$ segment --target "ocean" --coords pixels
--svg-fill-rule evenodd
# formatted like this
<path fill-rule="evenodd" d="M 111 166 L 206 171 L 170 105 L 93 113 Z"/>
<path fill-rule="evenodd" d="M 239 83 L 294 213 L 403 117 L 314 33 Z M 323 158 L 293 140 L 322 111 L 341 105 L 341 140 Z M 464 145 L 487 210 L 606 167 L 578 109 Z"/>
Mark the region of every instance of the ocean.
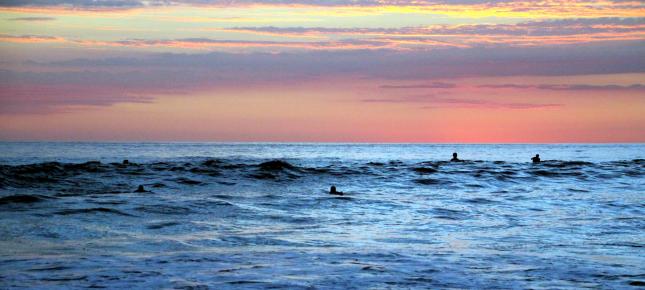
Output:
<path fill-rule="evenodd" d="M 561 144 L 549 145 L 515 144 L 500 145 L 414 144 L 223 143 L 134 143 L 0 142 L 0 289 L 116 288 L 147 289 L 402 289 L 540 289 L 583 288 L 628 289 L 645 285 L 645 144 Z M 345 193 L 341 196 L 327 194 L 331 185 Z M 448 162 L 455 151 L 464 162 Z M 539 153 L 543 161 L 532 165 L 531 157 Z"/>

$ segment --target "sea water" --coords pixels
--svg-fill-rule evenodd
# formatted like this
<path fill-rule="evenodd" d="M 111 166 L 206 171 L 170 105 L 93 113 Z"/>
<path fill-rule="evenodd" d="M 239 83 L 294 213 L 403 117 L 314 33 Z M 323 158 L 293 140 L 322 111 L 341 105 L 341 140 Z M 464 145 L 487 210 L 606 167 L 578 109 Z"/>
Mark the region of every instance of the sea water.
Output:
<path fill-rule="evenodd" d="M 645 283 L 645 144 L 560 145 L 349 144 L 192 143 L 108 143 L 0 142 L 0 288 L 210 288 L 214 289 L 243 288 L 397 289 L 404 288 L 595 288 L 628 289 Z M 331 184 L 345 193 L 342 197 L 327 194 Z M 530 158 L 539 153 L 544 162 L 532 165 Z M 447 162 L 455 151 L 464 162 Z M 142 184 L 146 192 L 134 192 Z"/>

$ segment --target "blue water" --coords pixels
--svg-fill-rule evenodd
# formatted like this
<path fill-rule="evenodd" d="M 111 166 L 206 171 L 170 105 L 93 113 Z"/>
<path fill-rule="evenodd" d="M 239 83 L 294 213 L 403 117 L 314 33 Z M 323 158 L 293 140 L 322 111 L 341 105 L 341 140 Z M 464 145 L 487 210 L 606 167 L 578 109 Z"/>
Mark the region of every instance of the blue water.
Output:
<path fill-rule="evenodd" d="M 0 142 L 0 164 L 23 164 L 48 161 L 75 162 L 84 162 L 90 160 L 96 160 L 106 162 L 120 162 L 124 159 L 131 159 L 143 162 L 192 157 L 259 159 L 279 159 L 292 158 L 307 161 L 314 161 L 322 159 L 380 161 L 398 160 L 409 161 L 445 160 L 450 159 L 452 152 L 459 152 L 461 159 L 492 161 L 525 162 L 536 154 L 541 154 L 543 159 L 588 161 L 611 161 L 641 159 L 645 158 L 645 144 L 595 144 L 591 145 L 571 144 L 545 145 L 523 144 L 493 144 L 487 145 L 449 144 L 343 144 L 325 143 L 321 144 L 311 143 L 105 143 L 83 142 Z"/>
<path fill-rule="evenodd" d="M 645 193 L 645 148 L 644 144 L 560 145 L 284 144 L 163 143 L 0 143 L 0 288 L 215 288 L 320 288 L 324 289 L 475 288 L 525 289 L 582 288 L 630 289 L 645 283 Z M 342 197 L 327 194 L 331 184 L 346 193 Z M 532 165 L 529 158 L 539 152 L 544 162 Z M 455 151 L 465 162 L 447 162 Z M 134 192 L 142 184 L 147 192 Z"/>

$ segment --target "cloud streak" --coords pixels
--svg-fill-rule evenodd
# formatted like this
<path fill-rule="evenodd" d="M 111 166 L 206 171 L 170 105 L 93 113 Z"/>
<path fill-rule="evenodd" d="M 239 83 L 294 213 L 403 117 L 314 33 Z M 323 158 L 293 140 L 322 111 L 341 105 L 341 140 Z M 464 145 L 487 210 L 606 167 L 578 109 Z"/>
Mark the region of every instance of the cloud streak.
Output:
<path fill-rule="evenodd" d="M 439 89 L 447 89 L 456 88 L 457 86 L 458 85 L 452 83 L 438 82 L 432 82 L 434 83 L 427 84 L 423 84 L 401 85 L 382 85 L 378 88 L 385 89 Z"/>
<path fill-rule="evenodd" d="M 56 20 L 56 18 L 52 17 L 19 17 L 15 18 L 8 19 L 11 21 L 19 21 L 32 22 L 51 21 Z"/>
<path fill-rule="evenodd" d="M 466 47 L 490 45 L 536 46 L 613 41 L 645 40 L 645 18 L 594 18 L 592 19 L 576 19 L 526 22 L 514 24 L 440 25 L 434 25 L 418 27 L 384 28 L 326 28 L 304 27 L 243 27 L 214 29 L 225 32 L 234 32 L 261 35 L 293 37 L 342 38 L 352 38 L 388 41 L 399 44 L 434 45 L 439 42 L 448 45 Z"/>
<path fill-rule="evenodd" d="M 274 48 L 291 49 L 314 50 L 359 50 L 382 49 L 398 49 L 397 44 L 384 40 L 366 40 L 352 39 L 336 41 L 317 41 L 313 42 L 293 41 L 255 41 L 233 40 L 223 40 L 203 38 L 161 39 L 132 39 L 111 41 L 105 40 L 69 39 L 54 36 L 32 35 L 14 35 L 0 34 L 0 42 L 27 43 L 40 43 L 59 42 L 77 46 L 96 47 L 115 47 L 138 48 L 170 48 L 195 50 L 253 48 Z M 438 43 L 431 43 L 435 47 L 450 47 L 450 44 Z"/>
<path fill-rule="evenodd" d="M 562 104 L 546 103 L 508 102 L 499 102 L 485 99 L 463 98 L 452 98 L 440 97 L 436 95 L 416 95 L 416 96 L 377 98 L 363 99 L 362 102 L 367 103 L 388 103 L 411 104 L 425 104 L 420 108 L 429 109 L 448 107 L 455 108 L 473 108 L 496 109 L 538 109 L 562 107 Z"/>
<path fill-rule="evenodd" d="M 65 38 L 53 36 L 31 35 L 18 35 L 0 34 L 0 42 L 28 43 L 39 43 L 60 42 L 64 42 L 68 41 Z"/>
<path fill-rule="evenodd" d="M 645 72 L 645 61 L 642 57 L 643 47 L 640 42 L 630 44 L 623 43 L 611 45 L 542 47 L 538 48 L 475 48 L 435 50 L 431 53 L 417 51 L 361 50 L 315 51 L 272 53 L 234 53 L 218 52 L 198 54 L 152 54 L 144 58 L 126 58 L 80 59 L 43 63 L 44 66 L 66 67 L 79 69 L 148 67 L 157 68 L 168 68 L 180 70 L 214 70 L 218 72 L 229 72 L 232 77 L 251 77 L 237 74 L 252 65 L 252 73 L 259 75 L 276 73 L 275 68 L 281 68 L 281 73 L 294 76 L 347 74 L 395 80 L 428 80 L 460 77 L 530 75 L 561 75 L 626 73 Z"/>
<path fill-rule="evenodd" d="M 645 92 L 645 85 L 640 84 L 624 85 L 599 85 L 577 84 L 542 84 L 536 85 L 514 84 L 489 84 L 487 85 L 480 85 L 479 88 L 498 89 L 536 89 L 540 90 L 563 91 L 611 91 L 613 92 L 626 91 Z"/>

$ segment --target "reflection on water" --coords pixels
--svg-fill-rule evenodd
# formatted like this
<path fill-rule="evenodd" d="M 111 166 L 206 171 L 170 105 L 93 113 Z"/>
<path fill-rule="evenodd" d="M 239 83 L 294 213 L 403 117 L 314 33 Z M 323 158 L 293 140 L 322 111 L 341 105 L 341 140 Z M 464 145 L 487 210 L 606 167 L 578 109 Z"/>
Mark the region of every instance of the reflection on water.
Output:
<path fill-rule="evenodd" d="M 44 287 L 177 288 L 311 288 L 564 288 L 568 287 L 629 288 L 645 281 L 645 260 L 643 256 L 645 217 L 643 145 L 558 145 L 497 145 L 460 145 L 460 158 L 475 160 L 451 164 L 439 158 L 422 158 L 422 151 L 445 151 L 448 159 L 455 145 L 400 145 L 158 144 L 152 152 L 149 144 L 105 144 L 29 143 L 26 148 L 44 148 L 41 156 L 25 149 L 16 149 L 17 143 L 2 143 L 0 186 L 0 288 Z M 514 159 L 522 150 L 528 158 L 538 152 L 546 162 L 534 165 L 526 158 Z M 347 195 L 340 197 L 327 194 L 332 184 Z M 70 146 L 56 159 L 46 153 Z M 487 158 L 466 158 L 477 152 L 487 152 Z M 283 152 L 280 160 L 266 156 L 272 152 Z M 142 184 L 147 192 L 134 192 Z M 130 163 L 116 162 L 119 155 Z M 196 154 L 185 154 L 196 147 Z M 548 152 L 559 152 L 554 159 Z"/>

